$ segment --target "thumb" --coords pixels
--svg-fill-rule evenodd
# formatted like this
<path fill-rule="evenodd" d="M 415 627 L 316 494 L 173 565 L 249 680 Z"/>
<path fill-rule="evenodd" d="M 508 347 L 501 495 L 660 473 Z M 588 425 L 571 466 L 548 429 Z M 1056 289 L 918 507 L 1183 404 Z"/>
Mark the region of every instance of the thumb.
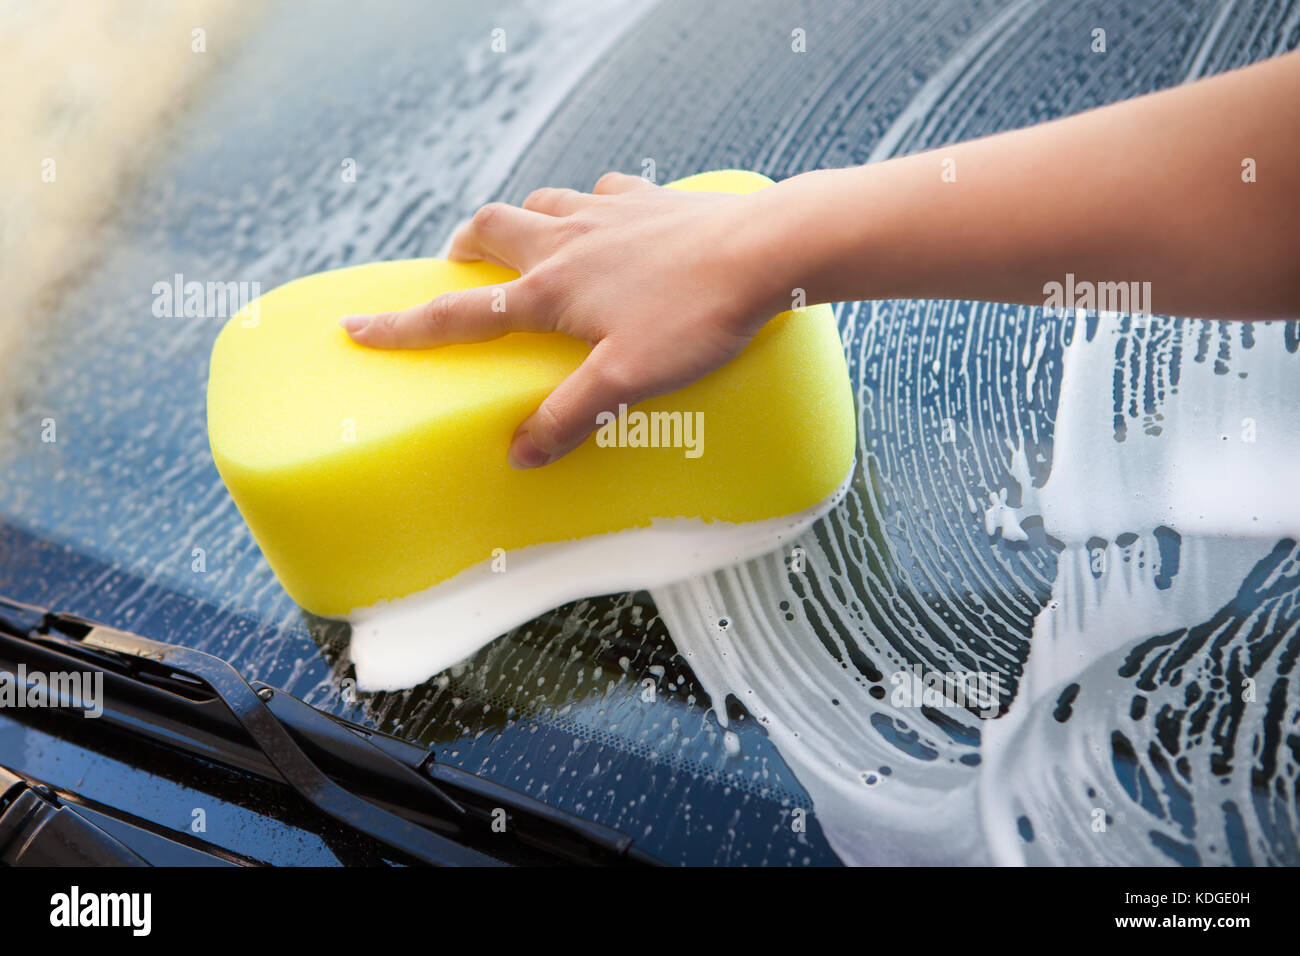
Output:
<path fill-rule="evenodd" d="M 512 466 L 521 469 L 535 468 L 551 463 L 578 447 L 597 427 L 597 416 L 602 412 L 618 413 L 620 404 L 631 405 L 645 397 L 639 391 L 635 378 L 624 373 L 627 365 L 609 349 L 606 340 L 598 344 L 579 367 L 558 385 L 535 412 L 521 424 L 512 440 L 508 457 Z"/>

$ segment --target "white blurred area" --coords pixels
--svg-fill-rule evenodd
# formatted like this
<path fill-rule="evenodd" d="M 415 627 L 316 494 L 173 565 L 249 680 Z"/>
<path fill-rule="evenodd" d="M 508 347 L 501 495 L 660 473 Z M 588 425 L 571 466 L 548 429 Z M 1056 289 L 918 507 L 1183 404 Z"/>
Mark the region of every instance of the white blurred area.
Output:
<path fill-rule="evenodd" d="M 147 170 L 160 135 L 206 75 L 238 44 L 258 3 L 251 0 L 0 0 L 0 225 L 0 362 L 14 363 L 27 326 L 45 321 L 59 294 L 93 260 L 102 239 L 102 230 L 126 184 Z M 7 402 L 4 383 L 14 377 L 0 374 L 0 406 Z"/>

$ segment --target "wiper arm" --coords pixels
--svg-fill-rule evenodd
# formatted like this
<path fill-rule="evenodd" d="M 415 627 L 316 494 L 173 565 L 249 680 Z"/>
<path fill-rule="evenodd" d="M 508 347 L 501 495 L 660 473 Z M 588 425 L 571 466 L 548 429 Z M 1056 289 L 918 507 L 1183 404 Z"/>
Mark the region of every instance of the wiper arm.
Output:
<path fill-rule="evenodd" d="M 30 786 L 24 778 L 0 765 L 0 865 L 145 866 L 146 862 L 126 845 L 79 814 L 72 807 L 60 805 L 48 789 Z"/>
<path fill-rule="evenodd" d="M 68 790 L 57 790 L 36 778 L 0 765 L 0 866 L 34 867 L 71 866 L 140 867 L 154 865 L 191 867 L 234 866 L 256 866 L 259 862 L 222 849 L 188 833 L 179 832 L 144 819 L 122 809 L 99 804 Z"/>
<path fill-rule="evenodd" d="M 104 721 L 195 756 L 284 782 L 328 816 L 418 862 L 435 865 L 497 865 L 497 856 L 470 847 L 469 842 L 508 850 L 512 840 L 490 827 L 495 813 L 506 812 L 507 828 L 529 862 L 656 863 L 623 833 L 578 818 L 475 775 L 435 763 L 432 754 L 418 746 L 323 713 L 295 697 L 260 682 L 249 683 L 224 660 L 191 648 L 158 642 L 68 615 L 0 599 L 0 666 L 22 662 L 49 672 L 92 669 L 104 673 Z"/>

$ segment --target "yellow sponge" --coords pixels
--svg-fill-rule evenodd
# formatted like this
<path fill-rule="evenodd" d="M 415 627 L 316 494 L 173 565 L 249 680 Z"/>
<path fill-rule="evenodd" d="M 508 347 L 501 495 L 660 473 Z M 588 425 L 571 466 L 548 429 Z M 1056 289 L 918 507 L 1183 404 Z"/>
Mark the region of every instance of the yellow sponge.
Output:
<path fill-rule="evenodd" d="M 454 289 L 504 283 L 518 274 L 495 265 L 423 259 L 376 263 L 306 276 L 267 293 L 229 321 L 213 347 L 208 388 L 208 435 L 217 468 L 270 565 L 289 594 L 307 611 L 334 617 L 426 589 L 501 552 L 648 525 L 660 517 L 746 522 L 776 517 L 811 507 L 838 489 L 852 465 L 855 443 L 854 414 L 845 360 L 829 305 L 780 314 L 731 363 L 690 387 L 635 407 L 633 411 L 696 413 L 704 428 L 698 458 L 682 447 L 603 447 L 594 436 L 571 455 L 539 470 L 515 471 L 505 457 L 514 429 L 589 352 L 587 344 L 558 334 L 512 334 L 491 342 L 414 351 L 380 351 L 355 345 L 338 325 L 340 315 L 402 309 Z M 720 170 L 673 183 L 680 189 L 749 192 L 771 182 L 756 173 Z"/>

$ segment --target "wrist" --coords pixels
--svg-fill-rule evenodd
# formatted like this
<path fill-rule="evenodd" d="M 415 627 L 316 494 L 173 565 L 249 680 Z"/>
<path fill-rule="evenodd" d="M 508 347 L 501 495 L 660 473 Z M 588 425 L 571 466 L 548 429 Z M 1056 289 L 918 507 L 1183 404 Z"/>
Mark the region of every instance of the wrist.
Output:
<path fill-rule="evenodd" d="M 857 264 L 871 260 L 862 247 L 869 243 L 869 218 L 861 208 L 863 168 L 808 171 L 743 197 L 738 236 L 739 258 L 756 300 L 755 308 L 767 318 L 793 308 L 822 303 L 871 297 L 865 271 Z M 847 286 L 844 280 L 846 274 L 852 277 Z"/>
<path fill-rule="evenodd" d="M 739 196 L 727 203 L 711 248 L 717 271 L 732 295 L 739 299 L 738 318 L 751 335 L 771 318 L 793 308 L 798 291 L 797 270 L 788 252 L 788 217 L 775 194 L 781 183 Z"/>

